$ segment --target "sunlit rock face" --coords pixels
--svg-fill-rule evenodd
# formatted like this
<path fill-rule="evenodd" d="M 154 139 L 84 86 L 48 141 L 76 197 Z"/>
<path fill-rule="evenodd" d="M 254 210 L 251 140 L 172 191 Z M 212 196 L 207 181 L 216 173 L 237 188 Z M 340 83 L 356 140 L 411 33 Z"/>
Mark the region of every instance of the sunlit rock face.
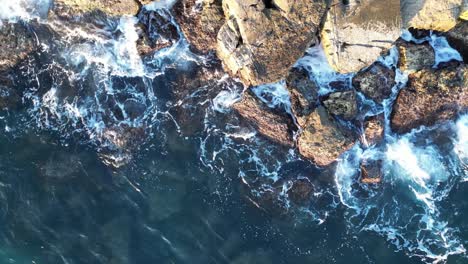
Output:
<path fill-rule="evenodd" d="M 136 15 L 140 8 L 141 4 L 136 0 L 128 0 L 124 1 L 116 0 L 102 0 L 98 1 L 92 0 L 55 0 L 51 11 L 55 14 L 60 17 L 64 17 L 69 18 L 85 13 L 93 11 L 98 10 L 102 11 L 109 15 L 115 16 L 130 15 Z"/>
<path fill-rule="evenodd" d="M 392 46 L 393 42 L 399 37 L 401 28 L 400 15 L 400 0 L 367 0 L 358 2 L 354 1 L 350 4 L 335 3 L 328 12 L 326 21 L 321 33 L 322 39 L 322 43 L 326 52 L 328 61 L 332 67 L 339 72 L 344 73 L 355 72 L 373 63 L 382 53 Z"/>
<path fill-rule="evenodd" d="M 251 0 L 247 1 L 233 0 L 223 1 L 224 14 L 228 20 L 221 28 L 218 35 L 217 55 L 223 62 L 227 70 L 234 75 L 238 75 L 246 84 L 257 85 L 279 81 L 285 77 L 290 67 L 300 58 L 315 39 L 315 33 L 318 29 L 323 15 L 326 9 L 325 1 L 269 1 Z"/>
<path fill-rule="evenodd" d="M 397 44 L 400 56 L 399 65 L 400 70 L 405 71 L 412 72 L 432 67 L 435 63 L 435 54 L 433 49 L 429 43 L 425 42 L 421 44 L 416 44 L 408 42 L 400 41 Z"/>
<path fill-rule="evenodd" d="M 405 133 L 421 126 L 431 126 L 437 123 L 456 118 L 459 114 L 468 111 L 468 69 L 465 64 L 458 65 L 455 63 L 447 67 L 439 69 L 425 69 L 410 75 L 407 87 L 400 91 L 394 106 L 391 119 L 391 124 L 392 130 L 398 133 Z"/>
<path fill-rule="evenodd" d="M 458 18 L 462 11 L 463 1 L 465 0 L 446 0 L 442 1 L 438 0 L 401 0 L 401 15 L 403 24 L 403 28 L 413 28 L 442 31 L 447 31 L 455 26 Z"/>

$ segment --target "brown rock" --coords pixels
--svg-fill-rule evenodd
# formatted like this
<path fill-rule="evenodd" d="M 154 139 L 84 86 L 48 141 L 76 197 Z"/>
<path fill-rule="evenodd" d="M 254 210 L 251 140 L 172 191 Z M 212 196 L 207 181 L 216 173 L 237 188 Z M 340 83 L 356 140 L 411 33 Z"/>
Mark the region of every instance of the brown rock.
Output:
<path fill-rule="evenodd" d="M 468 68 L 463 64 L 459 65 L 453 64 L 445 68 L 435 70 L 433 69 L 427 69 L 411 74 L 406 88 L 400 91 L 395 103 L 391 117 L 391 124 L 392 130 L 398 133 L 406 133 L 417 127 L 423 126 L 431 126 L 437 123 L 455 118 L 460 113 L 465 112 L 468 108 Z"/>
<path fill-rule="evenodd" d="M 380 62 L 376 62 L 367 68 L 363 70 L 356 74 L 352 81 L 354 88 L 375 101 L 380 103 L 391 95 L 392 89 L 395 84 L 395 74 L 394 70 L 388 68 Z"/>
<path fill-rule="evenodd" d="M 307 71 L 301 68 L 292 68 L 289 73 L 288 77 L 286 79 L 286 86 L 290 94 L 292 111 L 297 120 L 298 123 L 302 128 L 305 124 L 305 118 L 313 112 L 317 105 L 318 101 L 318 87 L 316 83 L 309 78 Z"/>
<path fill-rule="evenodd" d="M 218 35 L 219 30 L 225 21 L 222 6 L 222 0 L 203 0 L 200 7 L 196 6 L 197 0 L 181 0 L 176 3 L 173 8 L 176 20 L 178 23 L 186 38 L 196 51 L 205 53 L 216 49 L 217 33 Z"/>
<path fill-rule="evenodd" d="M 399 65 L 400 70 L 412 72 L 421 70 L 425 68 L 431 68 L 435 63 L 435 54 L 434 50 L 431 45 L 427 42 L 420 44 L 416 44 L 408 42 L 400 41 L 397 45 L 399 52 L 400 57 L 399 60 Z"/>
<path fill-rule="evenodd" d="M 363 144 L 367 147 L 373 145 L 377 145 L 381 143 L 383 139 L 384 135 L 384 116 L 385 115 L 381 114 L 380 115 L 368 117 L 366 119 L 364 122 L 364 133 Z"/>
<path fill-rule="evenodd" d="M 310 1 L 306 0 L 290 1 L 271 1 L 251 0 L 247 1 L 235 0 L 227 0 L 222 3 L 228 20 L 221 28 L 218 34 L 218 40 L 217 53 L 227 69 L 234 75 L 239 75 L 245 84 L 257 85 L 279 81 L 286 76 L 290 67 L 300 58 L 315 39 L 315 32 L 319 25 L 326 6 L 325 1 Z"/>
<path fill-rule="evenodd" d="M 327 99 L 322 102 L 330 114 L 340 117 L 346 120 L 351 120 L 355 118 L 357 114 L 358 108 L 357 103 L 356 92 L 354 89 L 348 91 L 340 92 L 336 92 L 329 94 Z"/>
<path fill-rule="evenodd" d="M 283 113 L 270 108 L 258 99 L 255 96 L 250 90 L 244 93 L 243 99 L 239 102 L 233 105 L 233 109 L 238 112 L 241 116 L 256 128 L 258 132 L 273 141 L 289 147 L 294 147 L 294 141 L 292 136 L 292 132 L 294 128 L 294 125 L 291 118 L 285 112 Z"/>
<path fill-rule="evenodd" d="M 401 13 L 403 24 L 403 28 L 409 28 L 411 27 L 421 29 L 442 31 L 446 31 L 454 27 L 461 12 L 463 0 L 446 0 L 442 1 L 438 0 L 401 0 Z"/>
<path fill-rule="evenodd" d="M 367 0 L 365 1 L 352 1 L 354 5 L 346 5 L 342 3 L 346 1 L 333 1 L 334 3 L 328 12 L 326 21 L 323 29 L 321 33 L 324 50 L 330 65 L 338 71 L 343 73 L 356 72 L 365 67 L 369 66 L 380 56 L 382 52 L 390 48 L 393 42 L 399 38 L 401 29 L 400 14 L 400 0 Z"/>
<path fill-rule="evenodd" d="M 447 32 L 446 37 L 452 47 L 459 51 L 462 56 L 465 63 L 468 63 L 468 20 L 463 20 L 458 23 L 456 27 Z M 465 12 L 468 14 L 468 11 Z"/>
<path fill-rule="evenodd" d="M 376 184 L 381 182 L 382 180 L 382 160 L 363 160 L 360 165 L 361 173 L 361 182 L 367 184 Z"/>
<path fill-rule="evenodd" d="M 3 71 L 12 67 L 19 63 L 21 61 L 27 58 L 30 53 L 34 51 L 38 48 L 36 44 L 36 38 L 33 32 L 29 30 L 27 26 L 21 23 L 8 23 L 0 27 L 0 71 Z"/>
<path fill-rule="evenodd" d="M 308 178 L 301 178 L 299 179 L 294 180 L 290 188 L 287 192 L 288 196 L 293 203 L 300 205 L 306 204 L 311 198 L 313 190 L 313 185 Z"/>
<path fill-rule="evenodd" d="M 98 1 L 94 0 L 55 0 L 51 11 L 58 16 L 64 18 L 69 18 L 82 15 L 90 12 L 98 10 L 103 12 L 110 16 L 114 16 L 119 17 L 125 15 L 137 15 L 140 8 L 140 2 L 133 0 L 128 0 L 124 1 L 120 0 L 102 0 Z"/>
<path fill-rule="evenodd" d="M 350 149 L 355 144 L 355 137 L 340 127 L 338 125 L 334 119 L 328 114 L 325 108 L 320 106 L 308 117 L 306 126 L 298 138 L 298 143 L 299 152 L 305 157 L 313 161 L 319 166 L 326 166 L 332 163 L 344 152 Z"/>

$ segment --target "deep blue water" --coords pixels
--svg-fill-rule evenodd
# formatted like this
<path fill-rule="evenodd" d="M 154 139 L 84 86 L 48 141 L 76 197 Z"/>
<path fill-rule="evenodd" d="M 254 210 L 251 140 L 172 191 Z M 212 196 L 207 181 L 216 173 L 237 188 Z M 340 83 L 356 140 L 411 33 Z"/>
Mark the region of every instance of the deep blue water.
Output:
<path fill-rule="evenodd" d="M 387 132 L 384 149 L 364 149 L 358 145 L 342 156 L 335 169 L 321 169 L 301 158 L 297 152 L 274 144 L 260 136 L 230 110 L 231 104 L 239 99 L 244 87 L 236 80 L 210 70 L 217 63 L 210 57 L 193 54 L 183 37 L 173 46 L 143 59 L 136 53 L 134 18 L 125 18 L 104 21 L 100 32 L 90 22 L 66 25 L 32 19 L 37 13 L 25 9 L 25 13 L 0 14 L 0 18 L 8 18 L 9 23 L 22 23 L 35 33 L 41 48 L 7 74 L 11 82 L 5 84 L 19 92 L 22 98 L 15 109 L 2 109 L 0 118 L 0 263 L 328 263 L 468 263 L 465 251 L 468 237 L 468 203 L 465 198 L 467 190 L 468 119 L 466 115 L 439 127 L 422 129 L 402 137 Z M 325 64 L 320 47 L 313 47 L 298 64 L 307 67 L 326 93 L 326 82 L 337 79 L 349 79 L 349 75 L 337 75 Z M 384 158 L 384 180 L 379 186 L 360 185 L 358 177 L 359 159 L 370 156 Z M 288 108 L 288 95 L 280 83 L 254 88 L 271 107 Z M 308 179 L 313 185 L 313 197 L 304 204 L 294 204 L 286 192 L 296 179 Z M 364 101 L 361 106 L 373 113 L 390 113 L 392 97 L 383 106 Z M 406 73 L 399 73 L 394 95 L 404 86 Z M 454 58 L 453 51 L 440 49 L 439 58 Z M 390 67 L 395 64 L 395 53 L 382 59 Z M 433 35 L 431 44 L 443 46 L 443 39 Z M 209 73 L 217 77 L 211 80 L 203 80 Z M 40 8 L 49 1 L 35 2 Z"/>

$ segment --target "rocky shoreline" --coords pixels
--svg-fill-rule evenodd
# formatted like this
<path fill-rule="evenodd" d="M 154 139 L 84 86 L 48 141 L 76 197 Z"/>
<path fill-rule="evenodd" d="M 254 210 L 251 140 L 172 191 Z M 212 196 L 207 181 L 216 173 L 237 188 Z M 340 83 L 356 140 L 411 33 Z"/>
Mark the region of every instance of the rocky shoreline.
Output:
<path fill-rule="evenodd" d="M 422 126 L 432 126 L 456 117 L 468 111 L 468 27 L 466 3 L 460 0 L 442 1 L 447 4 L 439 5 L 440 1 L 426 0 L 422 7 L 416 7 L 414 3 L 424 1 L 383 1 L 371 0 L 352 5 L 344 4 L 340 1 L 274 0 L 270 1 L 250 0 L 178 0 L 172 7 L 173 20 L 168 10 L 158 12 L 141 7 L 159 2 L 110 0 L 91 1 L 56 0 L 49 11 L 49 19 L 57 23 L 79 23 L 81 19 L 95 21 L 93 29 L 99 29 L 99 19 L 116 19 L 124 14 L 137 19 L 138 37 L 138 51 L 143 58 L 173 45 L 185 37 L 194 53 L 210 57 L 214 63 L 209 70 L 195 76 L 196 80 L 182 76 L 177 81 L 182 89 L 190 90 L 203 83 L 217 79 L 224 71 L 237 78 L 247 87 L 242 99 L 231 107 L 239 116 L 256 128 L 258 132 L 276 144 L 295 149 L 304 157 L 319 167 L 332 167 L 342 154 L 357 144 L 367 147 L 382 145 L 388 129 L 399 134 L 407 133 Z M 40 48 L 35 41 L 37 31 L 47 30 L 48 25 L 38 24 L 35 30 L 20 23 L 4 24 L 0 31 L 0 47 L 7 52 L 0 54 L 1 107 L 16 109 L 21 91 L 12 91 L 8 84 L 9 73 Z M 320 85 L 307 69 L 296 63 L 310 47 L 322 45 L 329 65 L 339 73 L 351 75 L 347 81 L 328 83 L 329 92 L 320 92 Z M 252 92 L 252 88 L 281 81 L 289 93 L 291 104 L 290 112 L 269 107 Z M 436 52 L 429 42 L 432 33 L 446 37 L 448 43 L 460 53 L 462 60 L 439 63 Z M 116 149 L 132 149 L 133 139 L 145 136 L 141 128 L 120 128 L 107 132 Z M 381 181 L 381 161 L 362 161 L 361 178 L 363 183 L 375 184 Z M 380 107 L 385 104 L 394 104 L 390 117 L 390 126 L 386 128 L 384 112 L 369 116 L 363 106 L 363 100 L 367 100 Z M 298 201 L 310 196 L 312 186 L 301 179 L 291 191 Z M 387 65 L 379 58 L 397 50 L 398 65 Z M 397 78 L 401 73 L 409 78 L 395 95 Z M 415 38 L 403 39 L 400 35 L 401 29 L 409 29 Z M 431 15 L 435 10 L 441 14 L 436 17 Z M 178 34 L 179 27 L 185 36 Z"/>

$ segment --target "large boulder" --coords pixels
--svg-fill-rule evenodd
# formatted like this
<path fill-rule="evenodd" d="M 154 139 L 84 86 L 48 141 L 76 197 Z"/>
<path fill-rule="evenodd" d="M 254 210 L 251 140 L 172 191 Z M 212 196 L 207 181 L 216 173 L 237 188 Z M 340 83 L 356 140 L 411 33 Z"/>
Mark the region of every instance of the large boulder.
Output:
<path fill-rule="evenodd" d="M 331 164 L 343 153 L 348 150 L 354 145 L 356 137 L 344 129 L 335 121 L 333 117 L 329 115 L 327 111 L 324 107 L 320 106 L 308 117 L 306 126 L 298 138 L 297 143 L 300 153 L 305 157 L 309 159 L 319 166 L 327 166 Z"/>
<path fill-rule="evenodd" d="M 202 0 L 200 4 L 196 4 L 201 1 L 191 0 L 180 0 L 174 5 L 173 10 L 177 21 L 185 35 L 185 36 L 195 50 L 196 51 L 204 53 L 216 50 L 217 33 L 225 21 L 222 6 L 222 0 Z"/>
<path fill-rule="evenodd" d="M 292 148 L 294 145 L 293 135 L 294 125 L 289 115 L 285 112 L 270 108 L 266 104 L 261 101 L 250 91 L 245 92 L 242 100 L 234 104 L 233 108 L 240 116 L 254 127 L 261 134 L 275 142 Z"/>
<path fill-rule="evenodd" d="M 52 7 L 51 11 L 56 15 L 63 18 L 70 18 L 94 11 L 98 10 L 103 12 L 110 16 L 137 15 L 141 7 L 141 3 L 136 0 L 102 0 L 98 1 L 94 0 L 55 0 Z"/>
<path fill-rule="evenodd" d="M 393 86 L 395 85 L 395 71 L 389 68 L 380 62 L 377 62 L 357 73 L 355 77 L 353 78 L 352 83 L 355 89 L 361 92 L 366 96 L 380 103 L 391 95 Z"/>
<path fill-rule="evenodd" d="M 452 47 L 459 51 L 463 58 L 465 63 L 468 63 L 468 11 L 466 12 L 467 16 L 466 18 L 467 20 L 463 20 L 458 24 L 454 28 L 447 32 L 446 37 Z"/>
<path fill-rule="evenodd" d="M 441 69 L 425 69 L 416 73 L 409 75 L 409 80 L 406 88 L 400 91 L 395 103 L 391 117 L 391 126 L 392 130 L 398 133 L 406 133 L 421 126 L 430 126 L 443 121 L 453 119 L 459 114 L 468 111 L 468 67 L 463 64 L 454 64 Z"/>
<path fill-rule="evenodd" d="M 401 15 L 404 28 L 412 28 L 442 31 L 447 31 L 454 27 L 462 10 L 463 0 L 443 0 L 445 1 L 437 0 L 401 0 Z"/>
<path fill-rule="evenodd" d="M 337 3 L 332 6 L 327 15 L 327 19 L 321 33 L 322 37 L 322 43 L 324 47 L 327 58 L 331 66 L 341 73 L 355 72 L 373 63 L 383 52 L 391 47 L 393 42 L 400 36 L 400 0 L 389 0 L 385 1 L 377 0 L 367 0 L 351 5 L 346 5 L 342 3 Z"/>
<path fill-rule="evenodd" d="M 426 42 L 419 44 L 408 42 L 402 41 L 398 41 L 397 45 L 399 52 L 399 60 L 398 65 L 400 70 L 410 72 L 418 71 L 423 69 L 432 67 L 435 63 L 435 54 L 434 50 L 430 44 Z"/>
<path fill-rule="evenodd" d="M 384 121 L 385 123 L 384 117 L 384 113 L 379 115 L 366 117 L 363 123 L 363 135 L 361 138 L 361 140 L 364 146 L 367 147 L 380 144 L 383 142 L 384 134 Z"/>
<path fill-rule="evenodd" d="M 308 73 L 305 69 L 299 68 L 292 68 L 289 73 L 286 79 L 286 87 L 289 91 L 291 103 L 291 109 L 299 125 L 299 126 L 303 127 L 305 124 L 306 117 L 310 115 L 316 107 L 318 103 L 318 90 L 319 88 L 315 81 L 310 79 Z"/>
<path fill-rule="evenodd" d="M 218 34 L 218 40 L 217 53 L 227 69 L 234 75 L 239 75 L 245 84 L 257 85 L 279 81 L 286 76 L 290 67 L 300 58 L 315 39 L 315 33 L 319 27 L 323 15 L 326 9 L 325 1 L 293 0 L 275 0 L 271 1 L 251 0 L 246 1 L 236 0 L 225 0 L 223 4 L 225 15 L 228 20 L 221 28 Z"/>
<path fill-rule="evenodd" d="M 34 51 L 38 48 L 36 38 L 33 31 L 29 27 L 24 24 L 20 23 L 8 23 L 0 27 L 0 71 L 3 71 L 12 67 L 19 63 L 21 61 L 27 58 L 30 53 Z"/>

